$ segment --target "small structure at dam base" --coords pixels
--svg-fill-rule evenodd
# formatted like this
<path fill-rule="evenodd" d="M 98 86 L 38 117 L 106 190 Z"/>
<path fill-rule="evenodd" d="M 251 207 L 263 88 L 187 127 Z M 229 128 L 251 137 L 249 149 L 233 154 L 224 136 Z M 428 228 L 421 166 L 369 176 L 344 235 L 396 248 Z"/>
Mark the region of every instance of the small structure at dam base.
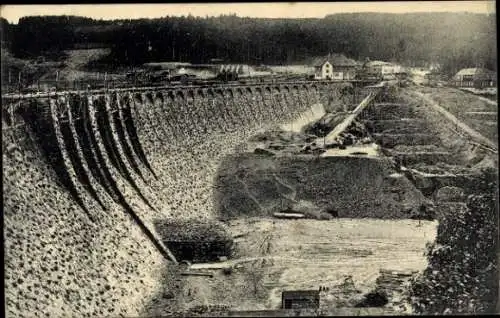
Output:
<path fill-rule="evenodd" d="M 282 308 L 285 309 L 310 308 L 319 308 L 320 296 L 319 290 L 294 290 L 292 291 L 283 291 L 282 296 Z"/>
<path fill-rule="evenodd" d="M 165 245 L 170 249 L 177 259 L 181 261 L 200 262 L 215 261 L 231 255 L 233 240 L 222 225 L 214 221 L 208 220 L 204 221 L 194 220 L 163 220 L 157 222 L 156 227 Z"/>

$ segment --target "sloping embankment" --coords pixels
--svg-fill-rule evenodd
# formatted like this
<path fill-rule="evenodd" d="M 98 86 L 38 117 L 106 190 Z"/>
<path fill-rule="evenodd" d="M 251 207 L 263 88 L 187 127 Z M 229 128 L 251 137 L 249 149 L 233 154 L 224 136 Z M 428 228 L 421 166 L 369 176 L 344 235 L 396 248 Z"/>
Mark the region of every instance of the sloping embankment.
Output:
<path fill-rule="evenodd" d="M 407 178 L 397 173 L 391 162 L 383 158 L 363 157 L 348 157 L 338 156 L 319 158 L 312 156 L 296 156 L 270 157 L 254 154 L 241 154 L 226 157 L 220 167 L 216 187 L 215 201 L 218 205 L 217 210 L 222 217 L 269 215 L 287 208 L 291 203 L 303 200 L 311 202 L 315 205 L 339 217 L 357 218 L 362 217 L 369 217 L 386 219 L 409 218 L 416 215 L 419 208 L 428 202 Z"/>
<path fill-rule="evenodd" d="M 498 312 L 498 271 L 498 170 L 495 163 L 496 154 L 492 155 L 491 150 L 479 149 L 471 138 L 465 138 L 458 133 L 455 123 L 438 110 L 426 100 L 422 100 L 408 88 L 392 94 L 394 103 L 390 112 L 386 107 L 379 109 L 378 119 L 372 122 L 372 127 L 379 130 L 399 128 L 410 129 L 419 126 L 421 130 L 434 134 L 441 139 L 441 143 L 428 143 L 432 148 L 423 151 L 432 152 L 443 148 L 447 153 L 446 157 L 437 157 L 427 163 L 418 159 L 418 165 L 409 161 L 405 165 L 411 173 L 413 181 L 424 194 L 431 196 L 436 200 L 436 212 L 439 223 L 436 240 L 427 249 L 428 267 L 411 284 L 409 301 L 413 306 L 414 314 L 481 314 Z M 410 141 L 399 154 L 415 152 L 425 145 L 416 146 Z M 458 105 L 455 100 L 445 102 L 440 106 L 450 109 Z M 449 90 L 435 90 L 435 94 L 449 97 Z M 397 127 L 394 120 L 405 116 L 404 124 Z M 413 129 L 407 134 L 415 134 Z"/>

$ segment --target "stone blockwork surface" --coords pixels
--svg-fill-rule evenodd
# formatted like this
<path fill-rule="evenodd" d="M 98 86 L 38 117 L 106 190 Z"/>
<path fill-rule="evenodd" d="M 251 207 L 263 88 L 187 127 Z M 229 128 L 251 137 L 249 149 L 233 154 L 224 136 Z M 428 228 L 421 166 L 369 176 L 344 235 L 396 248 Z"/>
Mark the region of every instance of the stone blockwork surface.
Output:
<path fill-rule="evenodd" d="M 220 160 L 234 151 L 235 146 L 260 129 L 292 120 L 317 102 L 331 103 L 342 98 L 351 91 L 343 89 L 343 85 L 331 84 L 283 85 L 226 88 L 132 92 L 110 92 L 93 96 L 82 94 L 4 102 L 10 109 L 2 119 L 4 206 L 6 310 L 9 317 L 24 316 L 137 316 L 165 281 L 170 256 L 153 229 L 155 220 L 169 218 L 210 218 L 215 215 L 213 195 L 214 184 Z"/>
<path fill-rule="evenodd" d="M 122 207 L 107 200 L 107 211 L 99 207 L 85 191 L 79 194 L 84 204 L 89 204 L 86 214 L 71 193 L 62 186 L 59 177 L 45 159 L 35 138 L 28 127 L 20 127 L 3 133 L 3 150 L 5 279 L 6 311 L 8 317 L 65 316 L 80 316 L 134 315 L 150 293 L 158 288 L 157 275 L 152 269 L 162 269 L 166 262 L 140 230 L 124 212 Z M 120 301 L 126 296 L 127 302 Z"/>

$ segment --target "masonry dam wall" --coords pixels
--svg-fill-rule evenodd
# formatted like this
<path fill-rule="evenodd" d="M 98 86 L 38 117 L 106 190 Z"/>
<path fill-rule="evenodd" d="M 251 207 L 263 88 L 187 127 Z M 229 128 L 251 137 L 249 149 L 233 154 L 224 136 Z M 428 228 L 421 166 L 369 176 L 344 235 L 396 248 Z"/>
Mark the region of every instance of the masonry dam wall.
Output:
<path fill-rule="evenodd" d="M 137 316 L 144 305 L 161 286 L 159 277 L 167 270 L 171 257 L 154 232 L 154 220 L 169 218 L 211 218 L 215 216 L 213 193 L 218 166 L 222 158 L 236 151 L 234 147 L 261 129 L 289 122 L 304 114 L 313 105 L 319 103 L 335 108 L 343 99 L 352 100 L 354 90 L 343 84 L 329 83 L 317 84 L 249 86 L 221 88 L 177 89 L 60 94 L 55 96 L 10 100 L 4 99 L 2 121 L 4 210 L 5 285 L 7 316 Z"/>

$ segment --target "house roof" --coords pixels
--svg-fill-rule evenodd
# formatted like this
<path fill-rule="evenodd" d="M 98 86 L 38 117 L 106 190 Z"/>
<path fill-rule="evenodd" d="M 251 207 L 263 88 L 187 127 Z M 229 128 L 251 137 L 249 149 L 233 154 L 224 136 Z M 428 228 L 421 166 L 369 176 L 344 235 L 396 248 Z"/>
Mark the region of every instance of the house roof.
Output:
<path fill-rule="evenodd" d="M 494 73 L 495 72 L 482 68 L 467 68 L 460 70 L 456 75 L 456 76 L 473 75 L 475 76 L 480 75 L 493 75 Z"/>
<path fill-rule="evenodd" d="M 391 65 L 393 64 L 388 62 L 382 61 L 370 61 L 366 63 L 366 66 L 386 66 Z"/>
<path fill-rule="evenodd" d="M 250 68 L 248 65 L 242 64 L 221 64 L 218 69 L 219 72 L 224 72 L 241 73 L 248 73 L 250 72 Z"/>
<path fill-rule="evenodd" d="M 282 293 L 282 297 L 286 298 L 291 297 L 312 296 L 317 297 L 319 296 L 319 290 L 295 290 L 291 291 L 283 291 Z"/>
<path fill-rule="evenodd" d="M 316 67 L 322 66 L 327 61 L 334 66 L 355 66 L 359 65 L 359 63 L 352 59 L 348 58 L 344 55 L 343 54 L 333 53 L 335 54 L 330 54 L 326 56 L 317 58 L 314 59 L 312 65 Z"/>
<path fill-rule="evenodd" d="M 312 63 L 313 66 L 315 67 L 319 67 L 326 63 L 328 60 L 328 59 L 324 57 L 319 57 L 321 58 L 315 58 Z"/>

